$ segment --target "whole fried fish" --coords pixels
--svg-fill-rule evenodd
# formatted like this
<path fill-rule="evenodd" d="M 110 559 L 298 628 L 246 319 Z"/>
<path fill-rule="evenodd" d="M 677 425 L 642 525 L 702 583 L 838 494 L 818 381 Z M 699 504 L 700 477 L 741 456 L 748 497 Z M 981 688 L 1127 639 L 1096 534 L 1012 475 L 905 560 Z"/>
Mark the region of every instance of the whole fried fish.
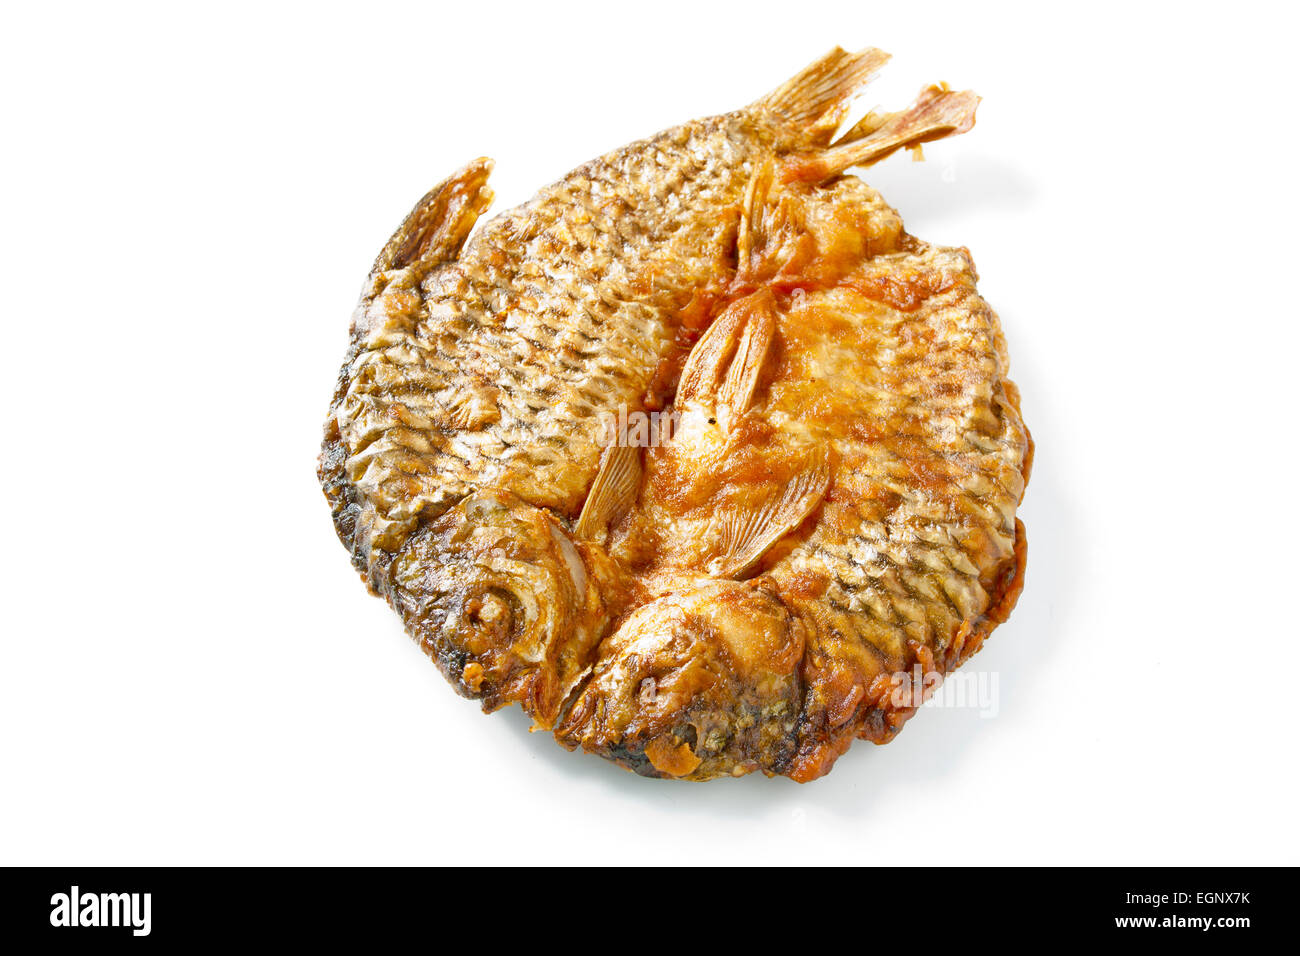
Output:
<path fill-rule="evenodd" d="M 885 743 L 921 703 L 922 685 L 960 665 L 1010 612 L 1022 587 L 1026 539 L 1016 516 L 1032 454 L 996 316 L 977 294 L 970 254 L 917 241 L 875 191 L 844 170 L 973 126 L 977 97 L 935 85 L 901 113 L 869 115 L 835 139 L 851 98 L 888 59 L 880 50 L 833 51 L 746 109 L 684 124 L 596 159 L 469 235 L 490 201 L 488 160 L 476 160 L 423 197 L 378 257 L 352 323 L 351 340 L 327 421 L 319 474 L 339 535 L 371 590 L 385 597 L 456 688 L 492 710 L 516 701 L 563 744 L 601 754 L 643 775 L 697 779 L 759 771 L 806 781 L 823 774 L 856 737 Z"/>

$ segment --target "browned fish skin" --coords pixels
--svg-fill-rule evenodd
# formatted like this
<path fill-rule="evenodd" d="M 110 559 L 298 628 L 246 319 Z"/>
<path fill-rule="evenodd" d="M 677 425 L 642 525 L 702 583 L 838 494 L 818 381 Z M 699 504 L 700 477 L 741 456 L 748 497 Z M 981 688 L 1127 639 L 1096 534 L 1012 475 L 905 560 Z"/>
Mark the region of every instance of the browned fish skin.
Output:
<path fill-rule="evenodd" d="M 917 663 L 943 673 L 963 662 L 1012 608 L 1023 578 L 1024 534 L 1014 516 L 1027 477 L 1029 448 L 996 317 L 977 295 L 970 255 L 916 241 L 878 194 L 842 170 L 972 125 L 975 97 L 931 87 L 905 112 L 864 120 L 831 144 L 849 98 L 886 60 L 884 53 L 835 51 L 750 108 L 680 126 L 597 159 L 469 236 L 489 200 L 487 160 L 475 162 L 425 196 L 379 257 L 353 320 L 351 342 L 327 422 L 319 474 L 340 536 L 371 589 L 386 597 L 456 688 L 492 709 L 515 701 L 567 746 L 595 751 L 646 775 L 697 779 L 759 771 L 807 780 L 824 773 L 855 737 L 888 741 L 915 708 L 896 703 L 897 674 Z M 683 432 L 655 449 L 602 449 L 605 417 L 667 402 L 681 415 Z"/>

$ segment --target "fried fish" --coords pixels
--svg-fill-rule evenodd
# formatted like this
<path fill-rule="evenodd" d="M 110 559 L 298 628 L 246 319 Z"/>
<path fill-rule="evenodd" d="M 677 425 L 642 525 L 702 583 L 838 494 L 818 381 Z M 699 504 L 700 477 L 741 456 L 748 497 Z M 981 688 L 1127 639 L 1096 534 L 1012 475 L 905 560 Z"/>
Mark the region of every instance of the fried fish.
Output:
<path fill-rule="evenodd" d="M 883 52 L 834 50 L 748 108 L 682 125 L 594 160 L 473 232 L 490 199 L 488 160 L 476 160 L 422 198 L 378 257 L 353 319 L 348 349 L 327 420 L 318 473 L 340 537 L 369 588 L 386 599 L 457 690 L 493 710 L 515 702 L 565 746 L 600 754 L 644 775 L 698 780 L 757 771 L 807 781 L 823 774 L 855 738 L 887 742 L 921 702 L 911 674 L 943 675 L 964 662 L 1011 610 L 1024 583 L 1025 531 L 1016 516 L 1032 453 L 997 316 L 979 296 L 970 253 L 920 242 L 874 190 L 845 171 L 973 126 L 977 96 L 932 85 L 900 113 L 870 114 L 838 136 L 851 98 L 886 62 Z"/>

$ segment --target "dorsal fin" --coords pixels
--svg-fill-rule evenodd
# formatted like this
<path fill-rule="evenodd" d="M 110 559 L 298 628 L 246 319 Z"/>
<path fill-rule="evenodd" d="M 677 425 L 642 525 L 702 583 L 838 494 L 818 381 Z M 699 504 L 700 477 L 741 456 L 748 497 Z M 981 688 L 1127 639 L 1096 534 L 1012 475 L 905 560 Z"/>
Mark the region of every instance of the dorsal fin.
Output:
<path fill-rule="evenodd" d="M 372 275 L 420 262 L 431 265 L 456 257 L 480 215 L 488 208 L 494 196 L 487 182 L 493 163 L 489 158 L 480 158 L 473 161 L 431 190 L 416 204 L 381 252 L 372 269 Z"/>
<path fill-rule="evenodd" d="M 810 140 L 827 140 L 841 121 L 851 99 L 889 59 L 889 54 L 874 48 L 868 48 L 852 54 L 836 47 L 757 102 L 752 107 L 777 114 L 793 126 L 805 126 Z"/>
<path fill-rule="evenodd" d="M 788 481 L 758 502 L 748 506 L 731 508 L 719 515 L 720 553 L 707 564 L 708 573 L 718 577 L 739 577 L 751 571 L 765 553 L 783 537 L 796 528 L 821 504 L 829 485 L 830 469 L 826 451 L 820 447 L 813 451 L 807 464 Z"/>

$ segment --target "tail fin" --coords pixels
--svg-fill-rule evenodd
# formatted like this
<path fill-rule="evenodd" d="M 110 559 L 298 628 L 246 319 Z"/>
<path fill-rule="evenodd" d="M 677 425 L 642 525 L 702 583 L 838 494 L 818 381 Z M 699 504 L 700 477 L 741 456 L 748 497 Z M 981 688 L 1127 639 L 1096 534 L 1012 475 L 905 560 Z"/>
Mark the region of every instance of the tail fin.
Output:
<path fill-rule="evenodd" d="M 841 121 L 852 96 L 872 78 L 889 59 L 889 54 L 874 48 L 868 48 L 856 53 L 849 53 L 837 47 L 755 103 L 754 107 L 776 113 L 793 125 L 808 127 L 811 138 L 821 133 L 827 139 Z"/>
<path fill-rule="evenodd" d="M 815 162 L 817 175 L 808 178 L 826 179 L 853 166 L 870 165 L 905 147 L 912 147 L 951 135 L 964 133 L 973 127 L 980 98 L 971 91 L 953 92 L 940 84 L 923 89 L 916 102 L 906 110 L 884 117 L 870 115 L 851 129 L 829 149 L 819 155 Z"/>

